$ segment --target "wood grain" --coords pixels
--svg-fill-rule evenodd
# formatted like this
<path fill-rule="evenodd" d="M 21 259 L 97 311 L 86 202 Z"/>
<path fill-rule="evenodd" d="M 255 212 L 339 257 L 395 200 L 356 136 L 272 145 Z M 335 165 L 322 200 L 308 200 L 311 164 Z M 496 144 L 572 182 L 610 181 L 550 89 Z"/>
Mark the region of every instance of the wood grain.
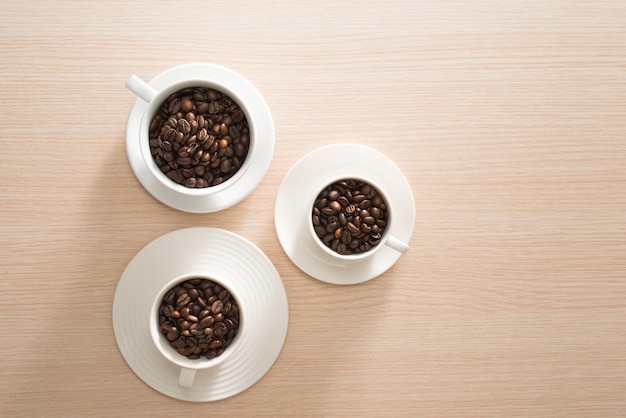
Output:
<path fill-rule="evenodd" d="M 0 342 L 0 416 L 138 416 L 230 414 L 237 416 L 469 416 L 562 417 L 623 416 L 626 406 L 626 6 L 620 1 L 335 2 L 310 1 L 152 2 L 5 1 L 0 8 L 0 146 L 0 316 L 5 336 Z M 290 323 L 286 344 L 276 364 L 256 385 L 236 397 L 209 404 L 191 404 L 169 399 L 142 383 L 126 365 L 112 337 L 111 308 L 115 286 L 128 261 L 149 241 L 169 231 L 193 225 L 222 227 L 250 239 L 270 257 L 281 275 L 290 301 Z M 276 153 L 266 177 L 251 195 L 235 207 L 215 214 L 186 214 L 160 204 L 139 185 L 128 164 L 124 143 L 126 119 L 134 99 L 123 83 L 133 73 L 148 80 L 171 66 L 196 61 L 220 63 L 240 72 L 256 85 L 270 105 L 276 128 Z M 413 189 L 417 215 L 409 252 L 385 274 L 360 286 L 339 287 L 313 280 L 295 267 L 280 247 L 273 226 L 273 203 L 281 180 L 295 161 L 314 148 L 337 142 L 362 143 L 385 153 L 402 169 Z"/>

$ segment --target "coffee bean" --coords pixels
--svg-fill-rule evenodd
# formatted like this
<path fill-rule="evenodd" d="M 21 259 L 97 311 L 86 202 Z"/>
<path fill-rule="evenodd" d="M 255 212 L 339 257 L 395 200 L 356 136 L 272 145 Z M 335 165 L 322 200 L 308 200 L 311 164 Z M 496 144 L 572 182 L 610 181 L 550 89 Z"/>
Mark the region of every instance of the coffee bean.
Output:
<path fill-rule="evenodd" d="M 184 306 L 188 304 L 190 301 L 191 300 L 188 294 L 186 293 L 184 293 L 180 295 L 177 300 L 177 304 L 180 306 Z"/>
<path fill-rule="evenodd" d="M 159 307 L 159 330 L 172 347 L 181 354 L 193 359 L 202 357 L 213 358 L 222 354 L 226 348 L 230 345 L 237 334 L 239 325 L 239 309 L 228 290 L 213 281 L 205 279 L 190 279 L 175 286 L 166 292 Z M 177 304 L 178 308 L 174 309 L 173 304 Z"/>
<path fill-rule="evenodd" d="M 229 159 L 225 159 L 221 161 L 220 168 L 221 172 L 225 173 L 229 173 L 232 167 L 232 161 Z"/>
<path fill-rule="evenodd" d="M 222 340 L 218 339 L 212 339 L 210 343 L 209 344 L 209 348 L 211 349 L 215 349 L 220 347 L 223 345 Z"/>
<path fill-rule="evenodd" d="M 345 244 L 349 244 L 352 240 L 352 234 L 347 230 L 343 230 L 342 234 L 341 235 L 341 241 Z"/>
<path fill-rule="evenodd" d="M 233 305 L 231 301 L 230 300 L 225 303 L 223 308 L 222 310 L 222 314 L 227 315 L 228 315 L 231 313 Z"/>
<path fill-rule="evenodd" d="M 379 192 L 370 184 L 359 180 L 345 179 L 330 184 L 321 191 L 316 198 L 312 210 L 312 221 L 315 233 L 324 244 L 337 253 L 346 255 L 355 254 L 367 251 L 379 244 L 388 222 L 387 206 Z"/>
<path fill-rule="evenodd" d="M 197 112 L 200 114 L 204 114 L 208 113 L 209 105 L 209 104 L 205 102 L 200 102 L 196 107 Z"/>
<path fill-rule="evenodd" d="M 188 178 L 183 181 L 183 185 L 189 188 L 194 188 L 196 185 L 197 181 L 195 177 L 191 177 L 189 178 Z"/>
<path fill-rule="evenodd" d="M 214 318 L 211 316 L 205 316 L 205 317 L 201 319 L 199 323 L 201 328 L 207 328 L 211 327 L 214 323 Z"/>
<path fill-rule="evenodd" d="M 352 199 L 353 202 L 355 203 L 359 203 L 363 202 L 366 198 L 366 196 L 364 195 L 354 195 Z"/>
<path fill-rule="evenodd" d="M 225 123 L 221 123 L 219 126 L 219 132 L 222 136 L 226 136 L 228 133 L 228 127 Z"/>
<path fill-rule="evenodd" d="M 158 167 L 172 181 L 190 188 L 203 188 L 218 185 L 232 177 L 241 167 L 248 153 L 250 142 L 250 129 L 244 113 L 238 104 L 225 94 L 210 88 L 197 87 L 183 89 L 170 95 L 161 105 L 157 113 L 150 123 L 149 132 L 149 144 L 151 152 Z M 194 174 L 186 175 L 178 171 L 178 167 L 189 168 Z M 194 176 L 196 180 L 189 180 Z"/>
<path fill-rule="evenodd" d="M 185 97 L 180 100 L 179 99 L 180 107 L 184 112 L 188 112 L 192 110 L 193 104 L 191 100 L 189 98 Z"/>
<path fill-rule="evenodd" d="M 336 201 L 331 201 L 333 202 L 330 202 L 329 206 L 334 212 L 338 212 L 341 211 L 341 207 L 340 203 Z"/>
<path fill-rule="evenodd" d="M 347 223 L 347 227 L 349 231 L 353 233 L 357 233 L 360 231 L 358 227 L 353 223 L 349 221 Z"/>
<path fill-rule="evenodd" d="M 223 322 L 219 322 L 215 324 L 214 329 L 214 334 L 219 337 L 222 337 L 226 335 L 228 331 L 227 327 Z"/>
<path fill-rule="evenodd" d="M 191 162 L 191 158 L 187 157 L 180 157 L 176 159 L 176 163 L 181 166 L 188 166 Z"/>
<path fill-rule="evenodd" d="M 166 176 L 177 183 L 183 183 L 181 182 L 185 179 L 184 178 L 182 174 L 179 170 L 171 170 L 166 173 Z"/>
<path fill-rule="evenodd" d="M 211 101 L 208 106 L 208 113 L 211 114 L 216 114 L 220 112 L 220 107 L 218 102 L 216 101 Z"/>
<path fill-rule="evenodd" d="M 186 119 L 182 118 L 178 120 L 177 125 L 177 131 L 183 134 L 183 136 L 190 133 L 191 129 L 191 127 L 189 123 Z"/>

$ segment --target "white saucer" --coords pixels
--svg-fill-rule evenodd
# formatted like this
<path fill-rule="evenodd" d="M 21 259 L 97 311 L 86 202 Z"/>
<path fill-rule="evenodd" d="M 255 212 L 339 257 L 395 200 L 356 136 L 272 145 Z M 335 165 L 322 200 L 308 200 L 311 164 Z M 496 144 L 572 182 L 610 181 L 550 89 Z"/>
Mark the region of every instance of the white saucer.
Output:
<path fill-rule="evenodd" d="M 148 105 L 144 100 L 136 98 L 128 117 L 126 135 L 126 148 L 130 165 L 138 180 L 151 195 L 166 205 L 182 211 L 197 213 L 215 212 L 233 206 L 249 195 L 261 181 L 270 166 L 274 149 L 275 138 L 273 120 L 268 106 L 258 90 L 244 77 L 224 67 L 207 63 L 192 63 L 174 67 L 160 74 L 147 84 L 159 91 L 174 82 L 187 79 L 209 79 L 226 86 L 231 90 L 236 92 L 251 114 L 255 114 L 255 138 L 262 143 L 243 176 L 238 181 L 222 191 L 211 196 L 201 197 L 182 194 L 165 186 L 151 173 L 142 156 L 138 138 L 142 117 Z"/>
<path fill-rule="evenodd" d="M 265 254 L 255 245 L 236 234 L 220 229 L 204 227 L 197 227 L 178 230 L 159 237 L 140 250 L 127 266 L 120 279 L 115 293 L 112 312 L 115 337 L 119 348 L 127 364 L 140 379 L 157 391 L 176 399 L 199 402 L 214 401 L 235 395 L 245 390 L 261 379 L 277 359 L 285 340 L 288 326 L 288 308 L 287 297 L 279 274 Z M 149 319 L 151 305 L 160 289 L 172 278 L 190 273 L 203 273 L 207 277 L 232 277 L 240 279 L 228 286 L 236 294 L 241 305 L 245 307 L 246 331 L 238 349 L 220 364 L 212 368 L 198 371 L 192 389 L 178 387 L 179 368 L 164 358 L 154 345 L 149 332 Z"/>
<path fill-rule="evenodd" d="M 369 147 L 357 144 L 334 144 L 314 150 L 295 163 L 286 175 L 282 182 L 276 198 L 275 215 L 275 225 L 278 237 L 282 247 L 294 264 L 307 274 L 319 280 L 335 284 L 355 284 L 371 280 L 388 270 L 401 257 L 400 253 L 388 247 L 381 248 L 371 258 L 348 265 L 341 264 L 320 249 L 309 232 L 307 224 L 311 215 L 308 196 L 315 194 L 332 179 L 341 176 L 359 176 L 372 179 L 385 191 L 394 206 L 393 222 L 390 233 L 405 243 L 409 242 L 415 222 L 415 208 L 411 187 L 401 171 L 388 157 Z"/>

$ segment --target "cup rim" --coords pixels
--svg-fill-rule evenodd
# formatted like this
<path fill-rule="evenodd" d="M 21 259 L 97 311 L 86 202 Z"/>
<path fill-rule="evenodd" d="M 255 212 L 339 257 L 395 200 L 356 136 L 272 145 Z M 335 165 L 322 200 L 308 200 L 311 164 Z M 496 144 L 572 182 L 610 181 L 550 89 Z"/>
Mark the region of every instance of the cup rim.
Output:
<path fill-rule="evenodd" d="M 239 93 L 226 83 L 213 78 L 191 77 L 179 79 L 168 84 L 159 90 L 155 96 L 147 105 L 141 116 L 138 139 L 140 152 L 147 167 L 155 179 L 168 188 L 179 193 L 191 196 L 206 197 L 217 193 L 228 188 L 241 179 L 250 166 L 258 148 L 258 142 L 256 136 L 256 119 Z M 231 177 L 218 185 L 201 188 L 189 188 L 170 179 L 159 169 L 150 151 L 149 143 L 149 126 L 154 116 L 164 101 L 173 93 L 183 88 L 202 87 L 215 89 L 227 95 L 237 103 L 246 116 L 250 132 L 250 141 L 246 158 L 236 173 Z"/>
<path fill-rule="evenodd" d="M 190 369 L 200 370 L 210 368 L 218 365 L 222 363 L 234 353 L 240 346 L 245 325 L 244 313 L 238 297 L 232 290 L 231 286 L 226 285 L 223 280 L 203 273 L 186 273 L 172 279 L 162 287 L 153 301 L 150 309 L 149 328 L 150 333 L 153 344 L 162 356 L 179 367 Z M 237 302 L 240 319 L 238 332 L 231 343 L 222 354 L 212 359 L 203 358 L 195 359 L 190 359 L 180 354 L 173 349 L 166 340 L 164 335 L 158 329 L 158 310 L 165 293 L 178 284 L 190 279 L 206 279 L 214 282 L 225 288 Z"/>
<path fill-rule="evenodd" d="M 329 255 L 339 260 L 350 262 L 359 261 L 372 256 L 384 246 L 391 232 L 392 211 L 392 206 L 387 194 L 382 189 L 377 182 L 365 176 L 359 175 L 352 175 L 348 174 L 335 176 L 325 180 L 322 186 L 317 188 L 307 207 L 309 209 L 307 219 L 308 229 L 313 240 L 319 248 Z M 317 235 L 314 229 L 311 215 L 314 204 L 317 197 L 324 189 L 332 184 L 342 180 L 355 180 L 364 182 L 375 188 L 378 193 L 382 195 L 384 201 L 387 207 L 387 226 L 378 244 L 367 251 L 362 253 L 345 255 L 338 253 L 325 245 Z"/>

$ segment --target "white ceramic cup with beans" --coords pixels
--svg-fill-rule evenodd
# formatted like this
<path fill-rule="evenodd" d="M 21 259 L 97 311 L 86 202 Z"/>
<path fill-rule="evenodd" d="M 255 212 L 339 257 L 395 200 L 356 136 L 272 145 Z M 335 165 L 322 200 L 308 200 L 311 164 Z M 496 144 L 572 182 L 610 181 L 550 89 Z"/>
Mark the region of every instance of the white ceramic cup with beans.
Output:
<path fill-rule="evenodd" d="M 126 81 L 126 87 L 148 104 L 141 118 L 140 127 L 138 135 L 139 147 L 142 157 L 151 174 L 164 186 L 179 193 L 190 196 L 205 197 L 214 195 L 238 182 L 245 174 L 256 155 L 259 145 L 254 136 L 255 114 L 248 109 L 246 103 L 235 90 L 230 87 L 227 78 L 220 80 L 196 77 L 185 79 L 177 80 L 158 90 L 157 90 L 134 74 Z M 240 108 L 244 114 L 250 129 L 250 138 L 246 156 L 241 165 L 232 176 L 219 184 L 200 188 L 188 187 L 169 178 L 160 169 L 151 153 L 149 142 L 149 134 L 150 124 L 162 105 L 172 94 L 185 89 L 196 87 L 214 89 L 230 97 Z"/>
<path fill-rule="evenodd" d="M 137 96 L 127 118 L 126 148 L 130 166 L 142 186 L 156 199 L 173 208 L 194 213 L 207 213 L 223 210 L 236 204 L 247 197 L 261 182 L 272 161 L 275 139 L 274 125 L 269 107 L 261 94 L 250 81 L 231 69 L 216 64 L 196 62 L 173 67 L 162 72 L 147 83 L 134 74 L 126 82 L 126 87 Z M 180 110 L 174 113 L 177 103 L 167 103 L 167 110 L 161 106 L 176 95 L 181 101 Z M 195 132 L 195 124 L 201 116 L 204 120 Z M 229 97 L 218 97 L 215 91 Z M 163 118 L 155 121 L 155 116 L 160 114 Z M 192 109 L 185 112 L 190 103 Z M 219 149 L 213 147 L 218 143 Z"/>
<path fill-rule="evenodd" d="M 222 364 L 237 351 L 242 339 L 242 335 L 245 331 L 245 325 L 243 319 L 243 310 L 235 294 L 232 289 L 228 284 L 229 280 L 222 280 L 200 274 L 188 274 L 173 279 L 163 286 L 155 298 L 151 308 L 149 324 L 151 337 L 154 345 L 163 357 L 173 364 L 180 368 L 178 380 L 178 385 L 183 388 L 192 388 L 196 377 L 197 372 L 211 368 L 218 367 Z M 164 297 L 168 291 L 177 285 L 191 279 L 207 279 L 220 285 L 230 293 L 232 298 L 236 301 L 239 308 L 239 322 L 237 335 L 233 339 L 230 345 L 226 347 L 223 353 L 213 358 L 209 359 L 205 356 L 197 359 L 191 359 L 186 356 L 179 353 L 170 343 L 164 334 L 160 331 L 159 316 L 159 310 Z"/>
<path fill-rule="evenodd" d="M 319 249 L 336 261 L 342 264 L 363 261 L 372 258 L 379 251 L 384 248 L 389 248 L 400 253 L 405 253 L 409 248 L 408 244 L 403 242 L 392 235 L 393 225 L 394 220 L 393 215 L 394 209 L 393 204 L 384 191 L 374 180 L 362 176 L 348 175 L 343 175 L 325 181 L 316 188 L 313 196 L 307 206 L 309 213 L 307 213 L 308 225 L 308 230 L 312 240 L 315 242 Z M 314 207 L 319 196 L 328 187 L 341 181 L 349 181 L 362 182 L 372 188 L 383 201 L 386 212 L 386 225 L 383 230 L 377 244 L 372 246 L 367 250 L 351 254 L 342 254 L 328 246 L 323 242 L 323 238 L 318 235 L 315 229 L 316 226 L 313 221 L 314 213 Z M 332 200 L 338 203 L 334 204 L 337 210 L 333 213 L 326 216 L 338 216 L 343 211 L 345 216 L 345 205 L 340 204 L 336 199 L 328 199 L 328 206 Z M 347 229 L 347 225 L 343 225 L 340 221 L 338 227 L 342 227 L 342 232 Z M 353 240 L 361 232 L 351 233 Z M 341 233 L 334 238 L 341 242 Z M 326 234 L 334 234 L 335 230 L 333 231 L 326 231 Z M 343 244 L 349 247 L 348 243 Z M 356 203 L 356 207 L 360 206 Z"/>

